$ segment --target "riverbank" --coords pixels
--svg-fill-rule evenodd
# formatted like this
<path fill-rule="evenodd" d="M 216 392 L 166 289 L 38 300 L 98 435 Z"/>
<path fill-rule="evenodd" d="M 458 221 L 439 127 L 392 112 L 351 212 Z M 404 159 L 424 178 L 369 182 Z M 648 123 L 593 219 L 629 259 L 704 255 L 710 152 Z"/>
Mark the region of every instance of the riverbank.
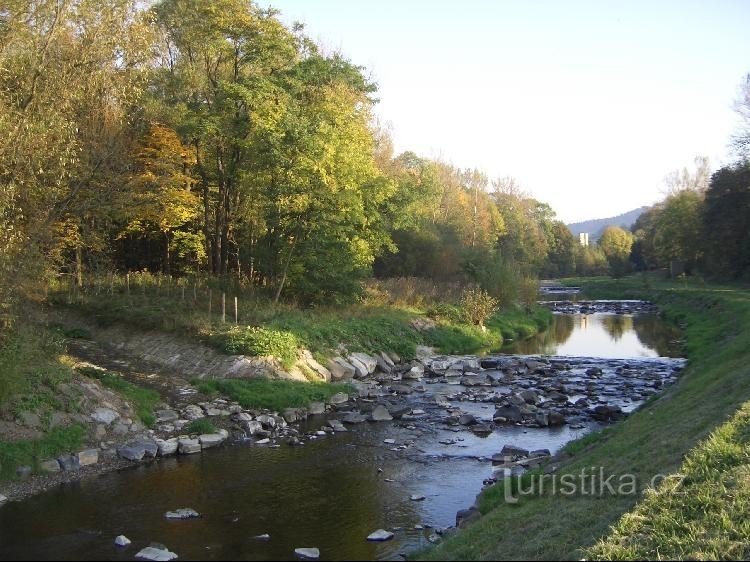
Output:
<path fill-rule="evenodd" d="M 159 433 L 158 411 L 183 410 L 194 403 L 228 398 L 231 405 L 258 410 L 256 416 L 327 402 L 333 394 L 354 390 L 345 382 L 357 374 L 351 354 L 366 350 L 383 359 L 379 368 L 388 369 L 388 361 L 414 358 L 418 347 L 429 344 L 447 352 L 499 345 L 503 338 L 532 335 L 548 325 L 552 316 L 543 309 L 519 309 L 498 313 L 489 320 L 487 331 L 414 308 L 359 305 L 351 308 L 304 311 L 289 307 L 272 314 L 267 309 L 256 311 L 256 321 L 268 314 L 264 324 L 252 327 L 210 322 L 201 314 L 189 314 L 184 302 L 167 297 L 159 301 L 101 294 L 61 304 L 62 299 L 51 298 L 58 304 L 42 313 L 38 309 L 6 339 L 0 363 L 4 375 L 0 388 L 0 482 L 6 481 L 1 490 L 15 499 L 41 491 L 55 484 L 122 466 L 115 453 L 126 441 L 141 437 L 168 437 Z M 184 348 L 209 345 L 197 355 L 213 350 L 222 365 L 228 361 L 233 365 L 262 363 L 271 378 L 287 370 L 292 356 L 320 369 L 301 372 L 301 381 L 259 379 L 214 382 L 201 367 L 199 376 L 180 367 L 194 362 Z M 98 461 L 75 475 L 48 471 L 56 459 L 89 450 L 98 450 Z M 124 348 L 119 341 L 101 341 L 121 332 L 122 340 L 133 337 L 140 342 L 162 341 L 154 361 L 140 361 L 142 347 Z M 339 355 L 345 355 L 342 384 L 323 383 L 329 370 L 321 365 L 301 345 L 309 347 L 322 362 Z M 115 412 L 117 422 L 102 423 L 90 418 L 99 407 Z M 231 357 L 223 354 L 269 354 L 275 357 Z M 196 394 L 189 405 L 180 399 L 186 391 Z M 183 364 L 173 360 L 183 354 Z M 91 360 L 96 368 L 85 366 Z"/>
<path fill-rule="evenodd" d="M 746 478 L 740 474 L 742 465 L 747 463 L 747 437 L 750 433 L 745 412 L 750 395 L 750 293 L 745 287 L 693 285 L 643 276 L 618 280 L 598 279 L 575 279 L 569 283 L 582 286 L 587 298 L 648 299 L 658 304 L 664 316 L 684 327 L 689 364 L 678 382 L 619 425 L 590 435 L 566 448 L 573 459 L 558 469 L 556 476 L 576 481 L 584 471 L 599 467 L 615 483 L 632 478 L 637 484 L 635 493 L 587 493 L 579 487 L 574 494 L 553 494 L 550 490 L 528 495 L 514 503 L 507 502 L 502 483 L 485 492 L 478 502 L 483 518 L 440 545 L 419 555 L 420 559 L 560 559 L 603 558 L 748 558 L 749 538 L 746 524 Z M 669 476 L 656 492 L 646 491 L 658 475 Z M 678 474 L 690 475 L 684 489 L 673 486 Z M 737 499 L 725 502 L 735 491 Z"/>

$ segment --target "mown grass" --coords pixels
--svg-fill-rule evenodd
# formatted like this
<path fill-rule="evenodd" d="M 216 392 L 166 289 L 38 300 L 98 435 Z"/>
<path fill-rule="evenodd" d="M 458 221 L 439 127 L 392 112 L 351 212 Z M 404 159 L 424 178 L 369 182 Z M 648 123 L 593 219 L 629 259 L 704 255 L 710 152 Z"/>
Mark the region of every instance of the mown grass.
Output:
<path fill-rule="evenodd" d="M 227 396 L 241 404 L 245 408 L 269 409 L 275 411 L 280 411 L 286 408 L 305 407 L 312 402 L 320 401 L 324 402 L 337 392 L 352 393 L 353 389 L 349 384 L 309 383 L 286 380 L 276 380 L 261 378 L 254 379 L 232 379 L 201 381 L 197 380 L 192 383 L 203 393 L 209 395 L 219 393 Z"/>
<path fill-rule="evenodd" d="M 637 482 L 639 494 L 575 495 L 568 497 L 548 493 L 527 497 L 510 506 L 498 491 L 487 492 L 479 503 L 484 515 L 479 521 L 437 547 L 416 556 L 422 559 L 573 559 L 605 557 L 618 558 L 747 558 L 746 544 L 750 543 L 746 514 L 747 478 L 746 416 L 737 410 L 747 408 L 750 397 L 750 292 L 743 287 L 676 283 L 639 277 L 619 280 L 577 280 L 592 298 L 647 298 L 658 302 L 667 317 L 685 326 L 689 364 L 679 381 L 624 421 L 567 449 L 574 457 L 556 473 L 578 475 L 582 470 L 600 467 L 616 478 L 630 475 Z M 667 492 L 648 492 L 652 480 L 678 472 L 694 472 L 690 497 L 677 498 Z M 732 502 L 720 507 L 729 494 L 735 494 Z M 715 436 L 700 444 L 715 430 Z"/>
<path fill-rule="evenodd" d="M 133 406 L 136 414 L 144 425 L 148 427 L 153 427 L 155 423 L 154 408 L 162 401 L 159 393 L 153 390 L 136 385 L 126 380 L 116 373 L 112 373 L 91 368 L 78 368 L 78 370 L 81 374 L 98 380 L 106 387 L 116 391 Z"/>
<path fill-rule="evenodd" d="M 16 468 L 20 466 L 31 466 L 33 470 L 37 470 L 41 461 L 55 457 L 63 453 L 67 453 L 80 449 L 87 431 L 83 426 L 75 424 L 67 427 L 55 428 L 45 434 L 43 438 L 36 440 L 26 440 L 9 442 L 0 440 L 0 479 L 14 478 Z"/>

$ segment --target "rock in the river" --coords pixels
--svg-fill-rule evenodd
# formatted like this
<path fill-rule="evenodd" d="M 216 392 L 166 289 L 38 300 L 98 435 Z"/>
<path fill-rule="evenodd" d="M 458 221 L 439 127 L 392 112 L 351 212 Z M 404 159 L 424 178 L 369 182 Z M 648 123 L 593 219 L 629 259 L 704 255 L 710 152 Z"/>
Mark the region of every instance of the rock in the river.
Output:
<path fill-rule="evenodd" d="M 497 407 L 494 416 L 495 421 L 500 421 L 499 418 L 503 418 L 508 421 L 513 422 L 519 422 L 523 420 L 523 414 L 520 408 L 517 405 L 510 404 Z"/>
<path fill-rule="evenodd" d="M 8 498 L 4 495 L 0 494 L 0 505 L 1 505 L 8 501 Z"/>
<path fill-rule="evenodd" d="M 157 445 L 158 449 L 158 455 L 163 457 L 164 456 L 168 456 L 177 453 L 179 442 L 178 438 L 173 438 L 166 440 L 158 439 L 154 440 Z"/>
<path fill-rule="evenodd" d="M 111 409 L 107 408 L 97 408 L 91 416 L 90 415 L 91 419 L 98 423 L 109 425 L 121 416 L 115 411 Z"/>
<path fill-rule="evenodd" d="M 168 562 L 177 558 L 177 554 L 174 553 L 165 548 L 159 548 L 151 546 L 143 549 L 136 554 L 136 559 L 146 560 L 156 562 Z"/>
<path fill-rule="evenodd" d="M 201 452 L 201 445 L 198 439 L 180 438 L 178 441 L 178 450 L 180 454 L 193 454 Z"/>
<path fill-rule="evenodd" d="M 470 426 L 475 425 L 478 423 L 475 417 L 471 414 L 465 413 L 460 416 L 458 420 L 458 424 L 465 426 Z"/>
<path fill-rule="evenodd" d="M 370 415 L 370 420 L 375 422 L 386 421 L 392 421 L 393 418 L 386 407 L 382 405 L 379 405 L 375 407 Z"/>
<path fill-rule="evenodd" d="M 362 423 L 366 421 L 366 417 L 357 412 L 348 412 L 341 420 L 343 423 L 352 424 Z"/>
<path fill-rule="evenodd" d="M 196 518 L 201 517 L 199 513 L 191 508 L 181 508 L 174 511 L 170 511 L 165 513 L 165 517 L 168 519 L 177 519 L 181 520 L 186 519 Z"/>
<path fill-rule="evenodd" d="M 487 435 L 491 434 L 494 428 L 491 424 L 487 424 L 485 423 L 481 424 L 477 423 L 477 424 L 470 426 L 470 430 L 477 435 Z"/>
<path fill-rule="evenodd" d="M 348 402 L 349 398 L 348 394 L 344 393 L 336 393 L 329 398 L 328 402 L 332 405 L 338 405 Z"/>
<path fill-rule="evenodd" d="M 381 529 L 380 529 L 370 534 L 367 538 L 368 541 L 377 542 L 381 542 L 390 540 L 394 537 L 394 533 Z"/>
<path fill-rule="evenodd" d="M 561 413 L 556 411 L 550 411 L 548 415 L 549 423 L 550 426 L 560 426 L 565 424 L 566 420 L 565 416 Z"/>
<path fill-rule="evenodd" d="M 619 406 L 606 405 L 599 405 L 594 408 L 591 416 L 600 421 L 609 421 L 618 419 L 624 416 L 624 414 Z"/>
<path fill-rule="evenodd" d="M 260 535 L 254 536 L 253 539 L 261 541 L 267 541 L 271 538 L 269 534 L 262 534 Z"/>
<path fill-rule="evenodd" d="M 525 458 L 529 456 L 529 451 L 525 449 L 512 445 L 505 445 L 501 451 L 501 455 L 517 458 L 521 457 Z"/>
<path fill-rule="evenodd" d="M 122 547 L 126 547 L 130 545 L 131 543 L 130 539 L 123 535 L 120 535 L 116 537 L 114 542 L 116 546 Z"/>
<path fill-rule="evenodd" d="M 225 438 L 223 434 L 215 433 L 213 434 L 204 434 L 200 435 L 198 439 L 201 445 L 201 448 L 204 449 L 214 447 L 219 445 L 224 442 Z"/>
<path fill-rule="evenodd" d="M 425 497 L 426 496 L 413 494 L 413 495 L 410 496 L 410 500 L 415 502 L 422 501 L 426 499 Z"/>
<path fill-rule="evenodd" d="M 347 429 L 340 420 L 332 419 L 333 420 L 328 420 L 328 425 L 332 428 L 334 432 L 345 432 L 349 431 Z"/>
<path fill-rule="evenodd" d="M 128 442 L 118 449 L 117 452 L 119 456 L 128 460 L 140 461 L 145 457 L 156 457 L 158 450 L 158 446 L 154 442 L 147 439 L 136 439 Z"/>
<path fill-rule="evenodd" d="M 295 556 L 303 560 L 318 560 L 320 557 L 320 552 L 318 548 L 296 548 L 294 552 Z"/>
<path fill-rule="evenodd" d="M 325 413 L 325 404 L 322 402 L 313 402 L 309 404 L 308 410 L 311 415 L 319 415 Z"/>
<path fill-rule="evenodd" d="M 240 423 L 245 432 L 249 436 L 255 436 L 259 434 L 264 431 L 263 426 L 261 422 L 256 420 L 251 420 Z"/>

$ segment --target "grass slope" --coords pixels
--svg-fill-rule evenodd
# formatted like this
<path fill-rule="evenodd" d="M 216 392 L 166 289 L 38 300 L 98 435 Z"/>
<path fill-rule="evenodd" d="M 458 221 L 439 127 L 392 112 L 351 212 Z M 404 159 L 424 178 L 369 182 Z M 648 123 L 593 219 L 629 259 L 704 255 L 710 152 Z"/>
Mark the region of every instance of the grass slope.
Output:
<path fill-rule="evenodd" d="M 747 522 L 747 410 L 750 397 L 750 292 L 740 287 L 692 286 L 634 278 L 616 281 L 602 280 L 574 280 L 584 285 L 588 296 L 615 298 L 650 298 L 662 305 L 665 316 L 685 326 L 689 364 L 679 382 L 623 422 L 568 448 L 574 457 L 559 473 L 576 475 L 590 467 L 603 467 L 609 476 L 632 475 L 645 493 L 622 495 L 527 496 L 515 505 L 504 502 L 500 486 L 485 494 L 479 506 L 485 516 L 475 524 L 435 548 L 418 555 L 423 559 L 580 559 L 584 557 L 632 558 L 713 557 L 747 557 L 747 544 L 750 539 Z M 648 491 L 648 485 L 656 475 L 669 475 L 679 471 L 688 475 L 688 484 L 695 495 Z M 667 487 L 675 480 L 673 475 L 662 486 Z M 731 494 L 734 504 L 723 503 Z"/>

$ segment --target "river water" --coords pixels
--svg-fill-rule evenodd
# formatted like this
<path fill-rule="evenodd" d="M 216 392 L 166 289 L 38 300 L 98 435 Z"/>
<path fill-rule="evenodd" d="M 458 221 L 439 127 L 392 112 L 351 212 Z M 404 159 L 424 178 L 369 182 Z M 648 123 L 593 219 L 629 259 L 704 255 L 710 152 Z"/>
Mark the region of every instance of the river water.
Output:
<path fill-rule="evenodd" d="M 506 424 L 485 437 L 430 419 L 420 423 L 389 422 L 352 425 L 350 431 L 307 442 L 304 446 L 271 448 L 239 443 L 194 456 L 165 459 L 60 487 L 22 502 L 13 502 L 0 508 L 0 559 L 132 560 L 137 551 L 155 541 L 165 545 L 183 560 L 289 560 L 297 547 L 318 547 L 324 560 L 400 559 L 400 555 L 429 544 L 427 538 L 438 529 L 454 525 L 456 512 L 471 505 L 488 477 L 494 476 L 490 457 L 508 444 L 557 452 L 565 443 L 599 426 L 590 420 L 554 428 L 531 428 Z M 678 334 L 653 315 L 576 314 L 556 315 L 554 325 L 545 334 L 503 349 L 510 354 L 593 358 L 571 371 L 570 382 L 575 383 L 589 364 L 605 367 L 601 393 L 616 402 L 621 372 L 638 367 L 669 373 L 675 363 L 662 358 L 679 356 Z M 408 399 L 416 407 L 435 408 L 433 395 L 465 391 L 457 380 L 434 380 Z M 495 406 L 485 401 L 468 400 L 455 404 L 481 421 L 491 421 Z M 167 521 L 164 512 L 187 506 L 201 512 L 202 518 L 183 521 Z M 368 543 L 365 537 L 378 528 L 393 530 L 396 538 L 384 543 Z M 129 549 L 114 547 L 113 538 L 122 533 L 134 542 Z M 646 395 L 620 401 L 625 411 L 635 408 Z M 306 421 L 308 430 L 320 428 L 325 418 Z M 411 501 L 411 495 L 424 496 L 424 501 Z M 267 542 L 253 538 L 268 533 Z"/>

